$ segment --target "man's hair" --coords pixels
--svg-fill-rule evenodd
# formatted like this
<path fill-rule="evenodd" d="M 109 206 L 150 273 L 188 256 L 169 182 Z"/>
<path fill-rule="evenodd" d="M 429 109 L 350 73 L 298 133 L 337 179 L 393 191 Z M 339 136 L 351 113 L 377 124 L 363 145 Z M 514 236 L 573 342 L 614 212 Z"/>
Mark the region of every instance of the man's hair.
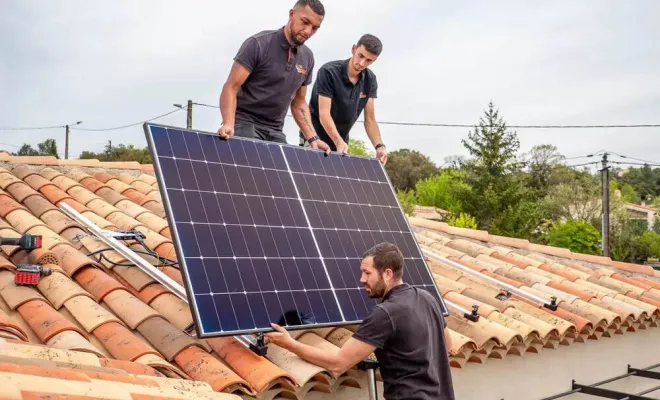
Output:
<path fill-rule="evenodd" d="M 376 36 L 369 34 L 364 34 L 359 40 L 356 47 L 364 46 L 366 50 L 375 55 L 379 56 L 382 51 L 383 46 L 381 41 Z"/>
<path fill-rule="evenodd" d="M 373 257 L 374 266 L 381 275 L 388 268 L 392 270 L 396 278 L 401 278 L 403 275 L 403 267 L 404 261 L 403 254 L 395 244 L 384 242 L 375 246 L 368 250 L 363 254 L 362 259 L 369 257 Z"/>
<path fill-rule="evenodd" d="M 325 10 L 323 4 L 318 0 L 298 0 L 295 5 L 295 8 L 308 6 L 318 15 L 323 17 L 325 14 Z"/>

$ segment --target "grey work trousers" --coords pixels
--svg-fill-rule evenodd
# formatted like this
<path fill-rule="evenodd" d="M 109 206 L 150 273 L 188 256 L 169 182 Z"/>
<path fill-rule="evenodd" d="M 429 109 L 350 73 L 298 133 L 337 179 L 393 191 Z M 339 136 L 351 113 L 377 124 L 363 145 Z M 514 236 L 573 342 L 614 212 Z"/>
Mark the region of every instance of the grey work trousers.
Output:
<path fill-rule="evenodd" d="M 281 131 L 262 125 L 250 122 L 236 120 L 234 127 L 234 136 L 249 138 L 267 141 L 282 143 L 287 144 L 286 135 Z"/>

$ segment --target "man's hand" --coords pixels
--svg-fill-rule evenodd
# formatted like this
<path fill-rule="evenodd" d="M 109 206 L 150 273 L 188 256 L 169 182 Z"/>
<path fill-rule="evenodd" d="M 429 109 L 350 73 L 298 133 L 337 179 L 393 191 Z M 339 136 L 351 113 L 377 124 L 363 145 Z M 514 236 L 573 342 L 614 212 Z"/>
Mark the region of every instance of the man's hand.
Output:
<path fill-rule="evenodd" d="M 348 146 L 344 140 L 340 138 L 338 142 L 336 144 L 337 152 L 345 154 L 348 154 L 349 151 Z"/>
<path fill-rule="evenodd" d="M 286 330 L 277 324 L 271 323 L 272 328 L 277 332 L 267 333 L 263 336 L 271 342 L 285 349 L 290 349 L 295 341 Z"/>
<path fill-rule="evenodd" d="M 326 144 L 323 140 L 317 139 L 310 143 L 310 147 L 315 149 L 319 149 L 324 151 L 327 156 L 331 153 L 331 150 L 327 143 Z"/>
<path fill-rule="evenodd" d="M 218 132 L 217 132 L 220 137 L 221 138 L 226 140 L 229 136 L 234 136 L 234 126 L 231 124 L 223 124 L 219 130 L 218 128 Z"/>
<path fill-rule="evenodd" d="M 379 147 L 376 152 L 376 157 L 380 160 L 383 165 L 385 165 L 387 161 L 387 152 L 386 147 L 382 146 L 384 147 Z"/>

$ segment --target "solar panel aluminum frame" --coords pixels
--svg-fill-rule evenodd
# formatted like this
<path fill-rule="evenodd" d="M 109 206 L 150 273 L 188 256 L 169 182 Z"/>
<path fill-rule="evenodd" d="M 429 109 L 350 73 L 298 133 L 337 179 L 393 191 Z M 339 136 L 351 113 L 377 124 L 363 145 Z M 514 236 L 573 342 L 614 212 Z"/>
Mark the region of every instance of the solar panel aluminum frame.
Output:
<path fill-rule="evenodd" d="M 202 321 L 194 295 L 193 287 L 186 264 L 186 258 L 183 253 L 180 235 L 175 221 L 171 203 L 167 192 L 167 188 L 151 131 L 151 127 L 184 131 L 217 136 L 217 133 L 188 129 L 174 126 L 145 122 L 143 126 L 154 169 L 166 212 L 166 217 L 172 233 L 173 242 L 186 288 L 185 292 L 194 317 L 193 319 L 197 336 L 198 338 L 230 336 L 270 332 L 274 330 L 270 327 L 253 329 L 234 330 L 230 331 L 206 333 L 202 326 Z M 328 327 L 336 327 L 360 324 L 363 320 L 351 320 L 338 322 L 306 324 L 286 327 L 288 331 L 304 330 Z M 444 317 L 448 316 L 449 312 L 435 281 L 431 279 Z M 400 202 L 394 190 L 390 179 L 383 165 L 379 162 L 380 167 L 401 212 L 403 213 Z M 421 249 L 413 233 L 413 240 L 429 275 L 432 279 L 432 274 Z M 298 145 L 278 143 L 270 145 L 295 148 L 299 150 L 320 152 L 321 150 L 302 148 Z M 257 139 L 238 137 L 231 137 L 226 140 L 239 140 L 259 142 L 264 142 Z M 374 158 L 358 155 L 340 155 L 333 153 L 329 156 L 356 157 L 372 160 Z M 407 229 L 412 233 L 412 227 L 404 214 Z M 314 242 L 316 238 L 313 234 Z"/>

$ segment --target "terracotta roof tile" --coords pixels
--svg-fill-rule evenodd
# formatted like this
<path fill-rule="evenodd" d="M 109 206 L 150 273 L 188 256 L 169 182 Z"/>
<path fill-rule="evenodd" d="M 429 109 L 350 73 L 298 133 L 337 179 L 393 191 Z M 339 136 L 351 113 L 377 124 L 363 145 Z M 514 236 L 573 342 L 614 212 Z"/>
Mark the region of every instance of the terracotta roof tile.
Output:
<path fill-rule="evenodd" d="M 126 290 L 115 290 L 105 296 L 103 302 L 108 305 L 110 309 L 124 321 L 131 329 L 135 329 L 141 324 L 153 317 L 160 316 L 157 312 L 147 305 L 142 302 Z"/>
<path fill-rule="evenodd" d="M 95 335 L 114 358 L 127 361 L 134 361 L 142 356 L 149 354 L 160 356 L 158 352 L 146 343 L 138 338 L 126 327 L 116 322 L 108 322 L 96 328 L 93 332 Z"/>
<path fill-rule="evenodd" d="M 17 210 L 27 210 L 24 206 L 15 201 L 10 195 L 0 191 L 0 217 L 4 218 L 6 219 L 9 214 Z"/>
<path fill-rule="evenodd" d="M 52 273 L 51 275 L 42 277 L 37 286 L 40 292 L 46 296 L 55 309 L 59 309 L 66 301 L 78 296 L 85 296 L 92 297 L 85 290 L 69 278 L 61 273 Z"/>
<path fill-rule="evenodd" d="M 52 183 L 47 179 L 37 174 L 34 174 L 24 179 L 25 183 L 31 187 L 33 189 L 37 191 L 40 191 L 46 187 L 52 185 Z"/>
<path fill-rule="evenodd" d="M 93 345 L 77 331 L 65 330 L 52 336 L 49 340 L 45 342 L 48 347 L 92 353 L 99 357 L 105 356 L 102 352 Z"/>
<path fill-rule="evenodd" d="M 78 296 L 66 301 L 64 305 L 80 324 L 88 333 L 92 333 L 96 328 L 106 323 L 111 322 L 123 323 L 122 321 L 103 307 L 88 297 L 86 296 Z"/>
<path fill-rule="evenodd" d="M 52 248 L 51 251 L 56 254 L 60 261 L 60 264 L 68 276 L 72 276 L 80 269 L 87 266 L 96 267 L 100 265 L 76 249 L 72 246 L 67 244 L 61 244 Z"/>
<path fill-rule="evenodd" d="M 79 180 L 80 183 L 85 187 L 92 192 L 97 194 L 97 195 L 101 196 L 101 194 L 97 192 L 102 189 L 105 188 L 112 190 L 107 185 L 97 180 L 90 176 L 84 178 Z"/>
<path fill-rule="evenodd" d="M 20 203 L 24 201 L 28 197 L 34 194 L 36 192 L 32 188 L 25 183 L 20 181 L 10 185 L 6 190 L 16 201 Z"/>
<path fill-rule="evenodd" d="M 52 185 L 47 185 L 41 188 L 40 191 L 52 204 L 57 204 L 61 201 L 73 198 L 66 193 L 66 192 L 55 185 L 51 184 Z"/>
<path fill-rule="evenodd" d="M 75 331 L 86 338 L 86 333 L 81 330 L 65 318 L 43 300 L 31 300 L 19 306 L 18 310 L 22 317 L 26 321 L 41 340 L 42 342 L 46 342 L 57 334 L 67 330 Z"/>
<path fill-rule="evenodd" d="M 21 180 L 17 178 L 9 172 L 5 170 L 4 172 L 0 172 L 0 188 L 4 190 L 5 190 L 11 185 L 18 182 L 22 182 Z"/>
<path fill-rule="evenodd" d="M 161 354 L 163 354 L 168 361 L 172 361 L 180 352 L 191 346 L 197 345 L 196 341 L 164 319 L 159 317 L 149 318 L 138 326 L 137 329 Z"/>
<path fill-rule="evenodd" d="M 247 382 L 224 364 L 210 354 L 198 347 L 194 346 L 190 346 L 176 355 L 175 361 L 192 379 L 208 382 L 215 391 L 226 391 L 239 393 L 254 394 Z"/>
<path fill-rule="evenodd" d="M 154 298 L 149 304 L 156 311 L 176 327 L 181 330 L 185 331 L 193 326 L 193 317 L 189 305 L 171 293 L 167 292 Z"/>

